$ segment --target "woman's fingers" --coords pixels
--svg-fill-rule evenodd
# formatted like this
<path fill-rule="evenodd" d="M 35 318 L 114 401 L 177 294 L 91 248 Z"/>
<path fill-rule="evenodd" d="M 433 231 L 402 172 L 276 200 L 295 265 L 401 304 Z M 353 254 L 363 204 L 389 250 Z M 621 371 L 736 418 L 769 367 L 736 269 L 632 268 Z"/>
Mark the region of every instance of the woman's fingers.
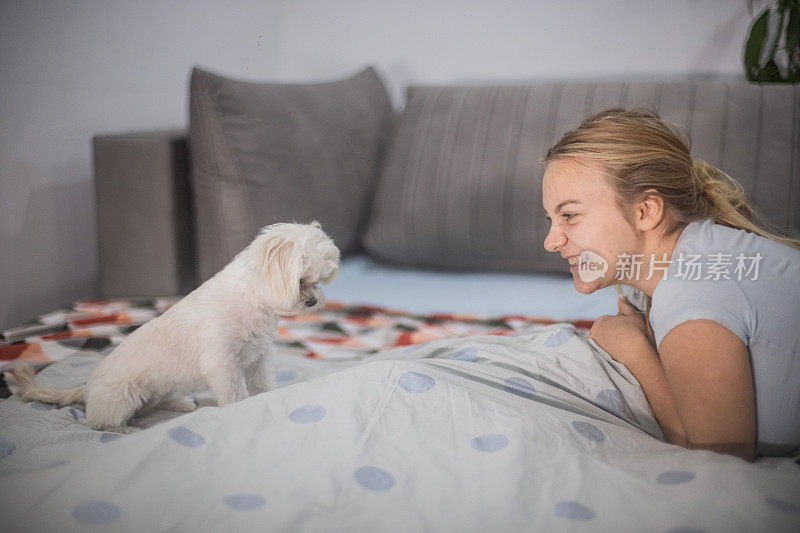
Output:
<path fill-rule="evenodd" d="M 631 314 L 639 315 L 640 313 L 638 309 L 631 304 L 625 296 L 620 296 L 618 302 L 619 314 L 626 315 L 633 315 Z"/>

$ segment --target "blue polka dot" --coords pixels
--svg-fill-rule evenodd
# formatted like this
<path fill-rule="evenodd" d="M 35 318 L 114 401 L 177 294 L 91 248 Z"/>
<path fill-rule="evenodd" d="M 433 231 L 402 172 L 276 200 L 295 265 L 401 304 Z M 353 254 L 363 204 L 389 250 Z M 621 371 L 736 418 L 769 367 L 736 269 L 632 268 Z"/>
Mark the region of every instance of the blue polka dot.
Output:
<path fill-rule="evenodd" d="M 233 494 L 223 498 L 223 502 L 229 507 L 236 510 L 251 510 L 261 508 L 266 504 L 266 500 L 261 496 L 254 494 Z"/>
<path fill-rule="evenodd" d="M 527 398 L 532 398 L 535 394 L 535 388 L 528 380 L 518 377 L 512 377 L 504 381 L 504 391 Z"/>
<path fill-rule="evenodd" d="M 290 370 L 280 370 L 275 375 L 275 380 L 278 382 L 286 382 L 291 381 L 297 378 L 298 374 L 296 371 Z"/>
<path fill-rule="evenodd" d="M 464 348 L 460 350 L 453 355 L 452 359 L 461 361 L 474 362 L 477 356 L 477 349 L 471 347 L 469 348 Z"/>
<path fill-rule="evenodd" d="M 605 410 L 620 418 L 625 418 L 626 414 L 626 404 L 620 392 L 616 390 L 602 390 L 596 397 L 596 404 Z"/>
<path fill-rule="evenodd" d="M 55 404 L 41 402 L 33 402 L 29 404 L 31 408 L 41 411 L 48 411 L 58 409 L 58 406 Z"/>
<path fill-rule="evenodd" d="M 394 477 L 389 473 L 379 468 L 371 466 L 361 466 L 354 472 L 354 477 L 357 482 L 365 488 L 375 491 L 384 491 L 390 489 L 394 484 Z"/>
<path fill-rule="evenodd" d="M 309 404 L 296 409 L 289 414 L 289 419 L 294 422 L 299 423 L 311 423 L 319 421 L 326 416 L 326 409 L 320 405 Z"/>
<path fill-rule="evenodd" d="M 470 443 L 473 448 L 479 451 L 490 452 L 496 452 L 508 446 L 509 440 L 505 435 L 499 434 L 487 434 L 471 439 Z"/>
<path fill-rule="evenodd" d="M 579 521 L 588 521 L 595 518 L 595 513 L 591 508 L 574 501 L 565 501 L 557 504 L 555 507 L 554 511 L 556 515 L 562 518 Z"/>
<path fill-rule="evenodd" d="M 204 444 L 205 440 L 203 436 L 182 426 L 178 426 L 168 430 L 168 433 L 175 442 L 188 447 L 198 447 Z"/>
<path fill-rule="evenodd" d="M 121 435 L 114 433 L 113 433 L 106 432 L 101 434 L 99 439 L 101 443 L 105 443 L 110 442 L 117 439 L 121 437 Z"/>
<path fill-rule="evenodd" d="M 766 502 L 772 506 L 784 512 L 792 514 L 800 515 L 800 507 L 796 504 L 788 502 L 787 501 L 771 497 L 767 497 Z"/>
<path fill-rule="evenodd" d="M 575 430 L 581 435 L 591 441 L 598 442 L 602 442 L 606 439 L 604 433 L 594 425 L 590 423 L 582 421 L 573 421 L 572 424 Z"/>
<path fill-rule="evenodd" d="M 81 410 L 73 408 L 71 408 L 69 412 L 73 417 L 76 421 L 85 420 L 86 416 L 85 417 L 85 412 Z"/>
<path fill-rule="evenodd" d="M 0 437 L 0 459 L 4 458 L 12 453 L 16 447 L 15 443 L 9 439 L 4 437 Z"/>
<path fill-rule="evenodd" d="M 89 501 L 78 506 L 73 510 L 72 514 L 76 521 L 86 524 L 107 524 L 116 521 L 119 517 L 121 513 L 119 508 L 115 505 L 104 501 Z"/>
<path fill-rule="evenodd" d="M 695 473 L 688 471 L 667 471 L 660 474 L 657 478 L 657 483 L 664 485 L 670 485 L 687 483 L 691 481 L 695 478 Z"/>
<path fill-rule="evenodd" d="M 435 383 L 434 379 L 426 375 L 415 372 L 407 372 L 400 377 L 399 384 L 403 389 L 410 393 L 422 393 L 431 389 Z"/>
<path fill-rule="evenodd" d="M 549 336 L 545 343 L 546 347 L 556 347 L 560 346 L 564 344 L 570 339 L 574 336 L 574 331 L 567 329 L 560 329 L 554 333 Z"/>

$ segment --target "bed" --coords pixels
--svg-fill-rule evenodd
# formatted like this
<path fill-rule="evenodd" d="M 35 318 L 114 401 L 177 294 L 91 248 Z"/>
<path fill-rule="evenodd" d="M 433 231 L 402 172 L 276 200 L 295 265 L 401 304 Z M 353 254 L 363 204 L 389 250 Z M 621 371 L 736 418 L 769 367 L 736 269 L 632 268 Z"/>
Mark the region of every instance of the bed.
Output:
<path fill-rule="evenodd" d="M 543 230 L 536 179 L 542 148 L 587 112 L 612 105 L 653 104 L 667 117 L 687 124 L 702 155 L 739 177 L 764 213 L 787 233 L 799 234 L 800 88 L 700 82 L 549 84 L 507 87 L 410 87 L 406 108 L 396 117 L 372 68 L 345 80 L 306 85 L 262 84 L 232 80 L 197 69 L 190 82 L 191 131 L 100 135 L 94 141 L 100 256 L 100 294 L 5 332 L 0 357 L 3 371 L 22 358 L 36 363 L 43 381 L 66 388 L 84 383 L 97 363 L 139 325 L 157 316 L 227 261 L 269 220 L 321 220 L 345 253 L 339 278 L 325 289 L 329 304 L 319 313 L 280 320 L 277 348 L 271 359 L 271 391 L 220 409 L 202 392 L 195 413 L 153 411 L 133 421 L 140 430 L 128 435 L 88 430 L 81 407 L 24 402 L 14 395 L 0 402 L 0 529 L 4 531 L 537 531 L 800 531 L 800 455 L 753 461 L 668 445 L 635 378 L 587 336 L 596 316 L 615 312 L 617 292 L 609 288 L 591 295 L 576 294 L 561 262 L 540 249 Z"/>

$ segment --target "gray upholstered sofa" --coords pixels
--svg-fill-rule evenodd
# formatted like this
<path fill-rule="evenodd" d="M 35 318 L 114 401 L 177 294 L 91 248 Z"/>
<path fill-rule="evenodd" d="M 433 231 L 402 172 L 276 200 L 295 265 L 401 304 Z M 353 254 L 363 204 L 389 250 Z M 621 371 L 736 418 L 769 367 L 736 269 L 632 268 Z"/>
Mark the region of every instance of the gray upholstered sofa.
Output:
<path fill-rule="evenodd" d="M 270 369 L 272 390 L 217 409 L 212 403 L 184 415 L 155 410 L 136 421 L 144 430 L 125 436 L 88 429 L 82 409 L 10 398 L 0 403 L 0 475 L 6 489 L 0 501 L 6 531 L 80 530 L 169 531 L 568 531 L 800 531 L 798 457 L 760 457 L 753 465 L 729 456 L 667 444 L 640 385 L 629 371 L 588 338 L 586 321 L 558 322 L 536 316 L 531 300 L 547 300 L 540 310 L 552 317 L 570 316 L 559 304 L 572 289 L 567 273 L 547 296 L 546 284 L 507 285 L 527 298 L 520 317 L 510 310 L 507 292 L 454 288 L 477 300 L 500 300 L 499 314 L 481 320 L 467 313 L 422 315 L 360 306 L 328 306 L 322 313 L 281 319 Z M 715 83 L 560 83 L 505 87 L 412 87 L 404 113 L 396 117 L 378 77 L 368 69 L 345 81 L 301 86 L 242 83 L 199 71 L 192 76 L 190 131 L 106 135 L 95 138 L 102 291 L 104 296 L 168 295 L 185 292 L 225 263 L 261 226 L 277 220 L 319 219 L 348 255 L 364 254 L 395 266 L 378 272 L 435 269 L 435 285 L 464 279 L 472 269 L 531 273 L 507 277 L 541 280 L 563 266 L 540 247 L 546 229 L 539 204 L 540 156 L 559 135 L 591 111 L 615 105 L 654 104 L 664 116 L 687 125 L 698 153 L 740 179 L 769 219 L 798 235 L 799 88 Z M 46 327 L 63 318 L 59 332 L 6 346 L 5 355 L 54 363 L 41 378 L 60 389 L 83 384 L 98 362 L 139 325 L 163 312 L 175 299 L 122 299 L 81 302 L 75 312 L 50 314 Z M 419 286 L 434 292 L 428 275 L 391 287 L 396 292 Z M 581 299 L 572 310 L 572 318 L 596 316 Z M 338 282 L 364 257 L 352 257 L 342 269 Z M 343 295 L 361 299 L 362 282 Z M 193 347 L 214 336 L 197 334 Z M 228 327 L 208 320 L 201 327 Z"/>
<path fill-rule="evenodd" d="M 800 86 L 710 82 L 557 83 L 505 86 L 409 86 L 405 109 L 397 115 L 375 70 L 368 68 L 347 79 L 325 83 L 295 85 L 243 82 L 195 69 L 190 84 L 190 124 L 188 130 L 101 135 L 93 139 L 99 234 L 101 296 L 148 296 L 184 293 L 219 269 L 252 239 L 259 227 L 278 221 L 320 220 L 346 255 L 365 253 L 384 263 L 444 270 L 541 272 L 562 271 L 565 265 L 540 247 L 546 231 L 539 192 L 540 158 L 555 140 L 589 113 L 613 106 L 652 106 L 665 118 L 685 126 L 693 144 L 693 155 L 708 160 L 739 180 L 762 213 L 783 231 L 798 236 L 800 228 Z"/>

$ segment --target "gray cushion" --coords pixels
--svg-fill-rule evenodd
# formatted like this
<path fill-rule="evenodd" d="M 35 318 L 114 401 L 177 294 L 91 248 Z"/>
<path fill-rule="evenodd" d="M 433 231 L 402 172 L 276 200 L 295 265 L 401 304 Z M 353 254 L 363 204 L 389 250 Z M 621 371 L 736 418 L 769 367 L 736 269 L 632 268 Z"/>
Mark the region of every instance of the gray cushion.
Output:
<path fill-rule="evenodd" d="M 219 270 L 254 237 L 259 227 L 276 222 L 307 222 L 318 219 L 344 253 L 356 249 L 372 197 L 378 160 L 389 135 L 394 113 L 384 86 L 373 69 L 368 68 L 348 79 L 327 83 L 305 84 L 274 84 L 237 81 L 196 68 L 192 71 L 190 93 L 190 138 L 197 238 L 199 276 L 201 282 Z"/>
<path fill-rule="evenodd" d="M 760 85 L 745 83 L 680 82 L 676 83 L 580 83 L 490 87 L 409 87 L 407 107 L 397 126 L 394 140 L 387 154 L 375 198 L 372 217 L 363 240 L 366 249 L 377 258 L 401 264 L 451 269 L 529 271 L 568 271 L 566 263 L 556 254 L 546 252 L 541 245 L 549 228 L 541 206 L 540 183 L 543 170 L 538 161 L 552 144 L 589 114 L 612 106 L 654 106 L 665 119 L 686 125 L 693 140 L 693 155 L 707 160 L 739 180 L 766 217 L 787 232 L 800 236 L 800 86 Z"/>

